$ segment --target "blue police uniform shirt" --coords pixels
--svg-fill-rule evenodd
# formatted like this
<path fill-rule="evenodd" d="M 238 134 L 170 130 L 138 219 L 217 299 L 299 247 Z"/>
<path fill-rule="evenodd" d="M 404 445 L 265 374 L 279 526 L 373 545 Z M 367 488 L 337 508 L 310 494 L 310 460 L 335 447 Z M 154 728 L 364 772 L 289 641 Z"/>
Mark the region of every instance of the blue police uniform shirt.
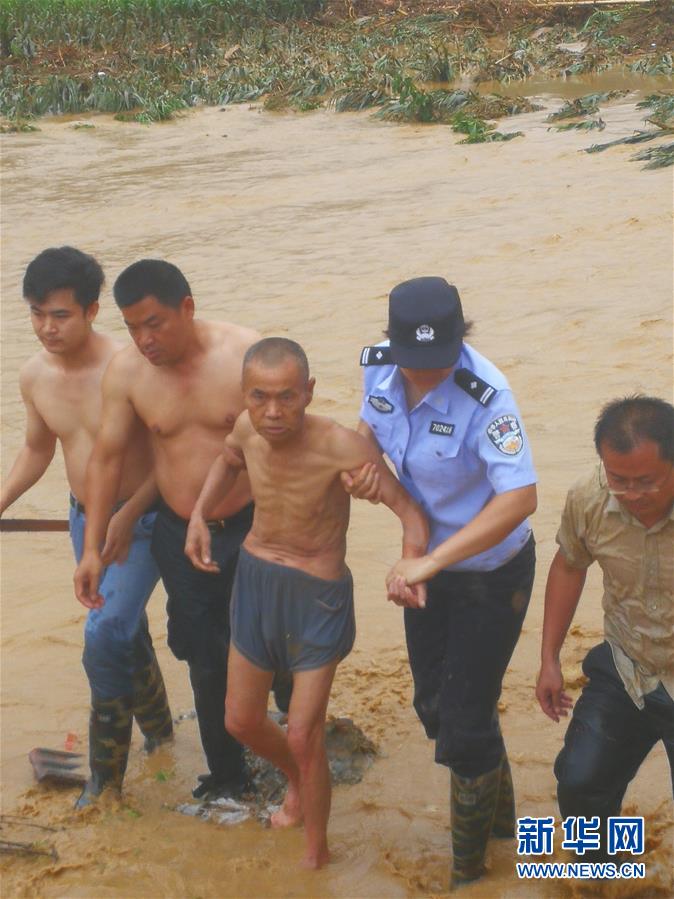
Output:
<path fill-rule="evenodd" d="M 394 465 L 400 482 L 419 503 L 429 518 L 431 530 L 429 552 L 472 520 L 496 494 L 534 484 L 537 480 L 528 442 L 514 398 L 504 374 L 466 343 L 450 375 L 424 397 L 414 409 L 408 411 L 402 375 L 396 365 L 365 365 L 364 393 L 360 416 L 369 426 L 381 449 Z M 526 519 L 500 543 L 481 553 L 449 567 L 453 571 L 488 571 L 498 568 L 515 555 L 526 543 L 532 530 Z M 475 397 L 455 383 L 454 376 L 458 369 L 466 369 L 485 382 L 485 394 Z"/>

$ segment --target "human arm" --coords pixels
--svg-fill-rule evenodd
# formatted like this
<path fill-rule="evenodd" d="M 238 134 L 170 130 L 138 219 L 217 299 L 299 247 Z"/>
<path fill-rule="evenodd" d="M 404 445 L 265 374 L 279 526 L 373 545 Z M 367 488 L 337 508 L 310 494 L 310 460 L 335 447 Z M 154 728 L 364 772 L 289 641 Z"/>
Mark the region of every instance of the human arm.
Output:
<path fill-rule="evenodd" d="M 114 562 L 121 562 L 126 559 L 133 536 L 133 531 L 136 521 L 144 514 L 147 509 L 155 503 L 159 495 L 154 472 L 151 472 L 138 488 L 111 517 L 108 525 L 103 549 L 101 553 L 101 560 L 103 565 L 108 565 Z"/>
<path fill-rule="evenodd" d="M 56 443 L 56 435 L 51 431 L 33 403 L 31 376 L 23 370 L 20 379 L 20 389 L 26 412 L 26 424 L 24 442 L 4 483 L 0 495 L 0 516 L 17 499 L 40 479 L 53 459 Z"/>
<path fill-rule="evenodd" d="M 542 709 L 546 715 L 556 722 L 566 715 L 572 704 L 571 698 L 562 690 L 564 686 L 560 660 L 560 651 L 572 620 L 583 590 L 586 577 L 586 569 L 571 566 L 559 548 L 550 566 L 546 587 L 541 657 L 541 666 L 536 685 L 536 696 Z"/>
<path fill-rule="evenodd" d="M 211 512 L 224 498 L 235 483 L 239 472 L 246 466 L 241 448 L 237 438 L 237 424 L 234 429 L 227 437 L 223 450 L 214 460 L 210 468 L 200 494 L 193 509 L 187 530 L 185 548 L 185 553 L 196 568 L 204 572 L 215 573 L 219 571 L 219 566 L 211 560 L 210 549 L 211 545 L 210 532 L 206 523 Z"/>
<path fill-rule="evenodd" d="M 343 471 L 340 475 L 344 490 L 353 498 L 367 500 L 373 504 L 381 503 L 381 490 L 379 472 L 379 460 L 382 456 L 380 448 L 366 422 L 360 419 L 356 431 L 364 436 L 378 457 L 378 462 L 366 462 L 362 467 L 349 471 Z"/>
<path fill-rule="evenodd" d="M 412 560 L 402 560 L 388 573 L 387 582 L 392 587 L 396 578 L 402 578 L 408 585 L 429 579 L 442 570 L 480 553 L 498 544 L 535 510 L 537 505 L 537 487 L 533 484 L 495 495 L 472 520 L 428 554 Z"/>
<path fill-rule="evenodd" d="M 85 486 L 86 524 L 82 557 L 75 573 L 74 582 L 77 599 L 87 608 L 99 608 L 103 603 L 103 599 L 97 591 L 103 566 L 101 552 L 112 510 L 118 496 L 125 451 L 137 420 L 129 393 L 129 376 L 119 355 L 114 357 L 105 374 L 102 387 L 102 414 L 98 434 L 87 468 Z"/>
<path fill-rule="evenodd" d="M 366 423 L 361 421 L 357 434 L 352 431 L 346 431 L 350 436 L 350 443 L 344 456 L 344 462 L 358 462 L 348 469 L 352 473 L 362 470 L 364 464 L 375 466 L 378 493 L 381 501 L 400 519 L 403 529 L 402 558 L 411 560 L 424 555 L 428 543 L 430 530 L 427 519 L 423 511 L 402 486 L 385 463 L 375 439 Z M 388 598 L 398 604 L 417 608 L 425 605 L 426 594 L 425 585 L 420 584 L 389 595 Z M 342 485 L 345 485 L 342 471 Z"/>

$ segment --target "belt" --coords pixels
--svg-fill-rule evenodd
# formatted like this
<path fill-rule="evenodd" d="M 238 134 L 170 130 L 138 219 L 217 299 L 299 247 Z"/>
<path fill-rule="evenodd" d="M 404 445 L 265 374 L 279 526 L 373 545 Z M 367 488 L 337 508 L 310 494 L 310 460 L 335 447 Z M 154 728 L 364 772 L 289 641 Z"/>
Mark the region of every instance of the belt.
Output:
<path fill-rule="evenodd" d="M 220 519 L 214 519 L 206 521 L 207 526 L 211 532 L 219 532 L 251 515 L 253 510 L 253 503 L 251 502 L 229 517 Z M 161 514 L 176 522 L 181 524 L 186 527 L 190 521 L 180 516 L 167 504 L 161 500 L 159 504 Z"/>
<path fill-rule="evenodd" d="M 85 514 L 85 506 L 79 501 L 76 498 L 71 492 L 69 495 L 69 502 L 71 507 L 79 514 Z M 145 514 L 158 511 L 160 504 L 158 500 L 142 512 Z M 113 506 L 112 513 L 113 514 L 119 510 L 124 504 L 126 500 L 117 503 Z"/>

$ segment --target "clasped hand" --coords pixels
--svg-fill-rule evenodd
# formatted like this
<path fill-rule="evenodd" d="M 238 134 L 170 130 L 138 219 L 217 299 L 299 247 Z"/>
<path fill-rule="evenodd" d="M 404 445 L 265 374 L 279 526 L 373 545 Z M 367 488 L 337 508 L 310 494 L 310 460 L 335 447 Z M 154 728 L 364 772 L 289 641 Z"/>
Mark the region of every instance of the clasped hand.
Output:
<path fill-rule="evenodd" d="M 424 557 L 402 559 L 387 573 L 386 580 L 388 599 L 397 605 L 412 608 L 424 608 L 426 604 L 427 592 L 426 583 L 421 580 L 427 577 L 423 560 Z"/>

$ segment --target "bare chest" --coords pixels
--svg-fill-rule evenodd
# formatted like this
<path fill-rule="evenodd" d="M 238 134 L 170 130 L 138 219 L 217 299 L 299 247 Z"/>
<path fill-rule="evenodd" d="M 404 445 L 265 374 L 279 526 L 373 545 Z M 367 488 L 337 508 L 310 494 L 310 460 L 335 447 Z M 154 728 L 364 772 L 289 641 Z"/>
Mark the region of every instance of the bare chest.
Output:
<path fill-rule="evenodd" d="M 133 395 L 134 406 L 138 415 L 155 439 L 168 440 L 193 432 L 197 429 L 224 435 L 230 431 L 243 407 L 243 401 L 238 381 L 232 376 L 223 376 L 214 372 L 202 371 L 187 375 L 159 370 L 138 384 Z"/>
<path fill-rule="evenodd" d="M 275 513 L 281 510 L 293 517 L 314 521 L 318 525 L 318 519 L 333 514 L 341 514 L 346 495 L 341 487 L 339 474 L 334 465 L 321 454 L 308 452 L 295 454 L 274 454 L 263 450 L 246 453 L 247 467 L 255 500 L 259 508 Z"/>
<path fill-rule="evenodd" d="M 70 375 L 62 378 L 45 380 L 36 384 L 33 390 L 32 399 L 36 409 L 51 431 L 64 443 L 80 435 L 84 434 L 94 441 L 101 417 L 101 375 L 84 377 Z"/>

